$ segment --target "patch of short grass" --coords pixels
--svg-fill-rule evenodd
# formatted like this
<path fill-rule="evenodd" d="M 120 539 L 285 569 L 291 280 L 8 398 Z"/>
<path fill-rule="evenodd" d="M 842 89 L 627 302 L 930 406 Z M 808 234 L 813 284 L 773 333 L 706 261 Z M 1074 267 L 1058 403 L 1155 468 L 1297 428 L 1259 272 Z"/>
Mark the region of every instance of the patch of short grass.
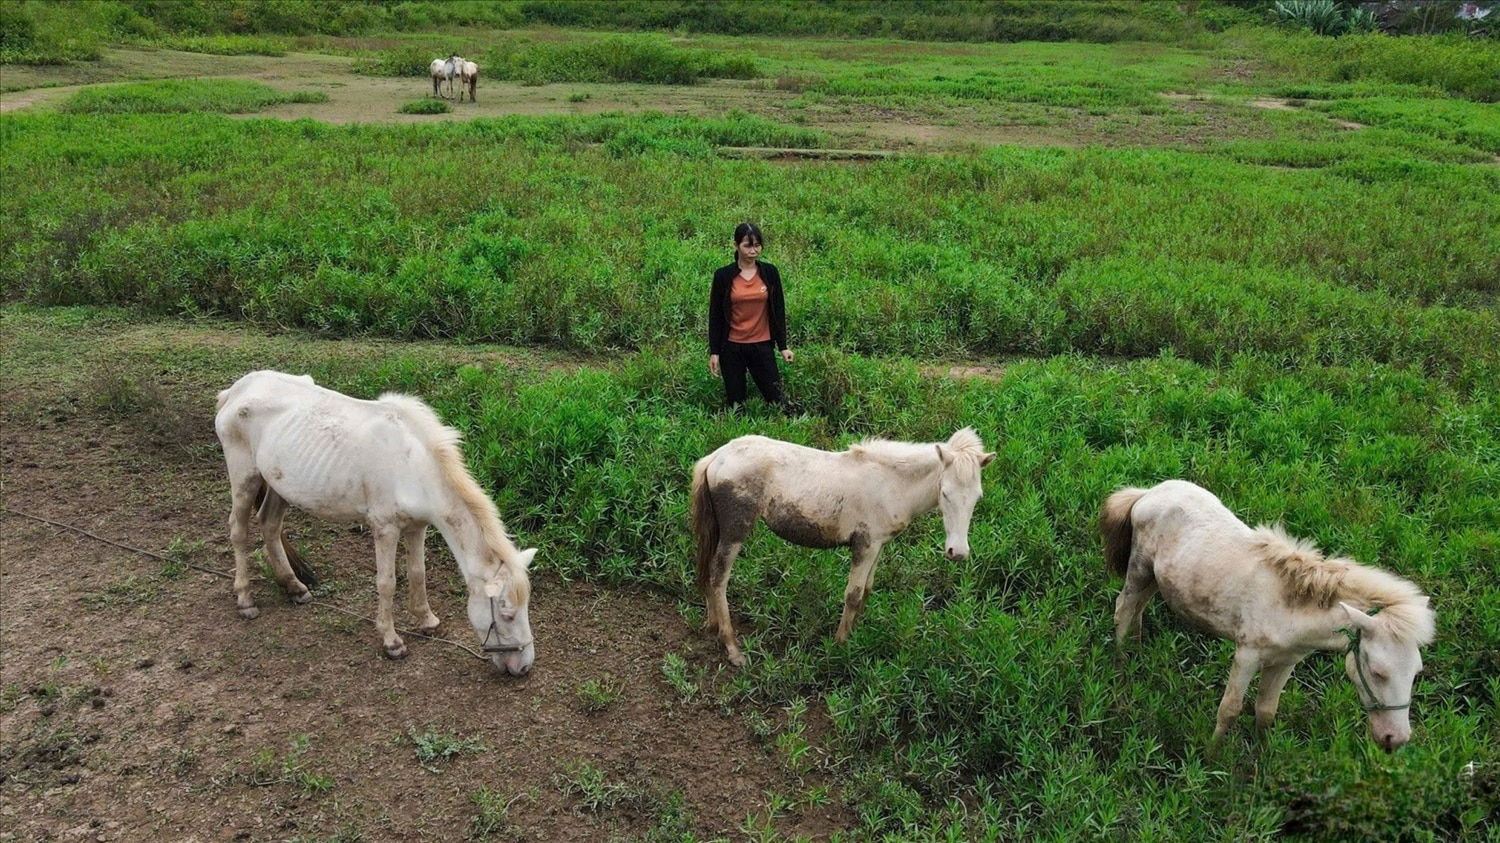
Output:
<path fill-rule="evenodd" d="M 428 115 L 449 113 L 454 110 L 449 103 L 443 100 L 431 98 L 425 98 L 403 104 L 398 110 L 400 113 L 409 114 Z"/>
<path fill-rule="evenodd" d="M 328 100 L 327 94 L 320 92 L 282 92 L 261 83 L 243 80 L 217 79 L 197 80 L 166 80 L 124 84 L 84 89 L 73 96 L 61 107 L 64 112 L 74 114 L 160 114 L 203 112 L 226 113 L 250 113 L 277 105 L 293 103 L 322 103 Z"/>

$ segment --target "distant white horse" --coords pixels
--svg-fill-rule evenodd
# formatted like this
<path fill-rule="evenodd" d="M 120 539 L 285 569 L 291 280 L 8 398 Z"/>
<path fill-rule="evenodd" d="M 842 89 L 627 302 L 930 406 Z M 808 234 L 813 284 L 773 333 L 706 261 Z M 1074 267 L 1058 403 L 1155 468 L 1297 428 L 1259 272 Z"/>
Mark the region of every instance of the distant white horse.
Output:
<path fill-rule="evenodd" d="M 470 103 L 477 102 L 476 96 L 477 82 L 479 78 L 479 68 L 476 63 L 461 59 L 459 101 L 463 102 L 463 89 L 468 89 Z"/>
<path fill-rule="evenodd" d="M 1281 692 L 1297 662 L 1316 650 L 1346 650 L 1346 672 L 1357 691 L 1375 742 L 1392 752 L 1410 740 L 1409 707 L 1413 682 L 1422 665 L 1419 648 L 1434 639 L 1435 621 L 1427 599 L 1414 584 L 1386 572 L 1341 558 L 1326 559 L 1309 543 L 1289 537 L 1279 526 L 1250 528 L 1230 512 L 1213 494 L 1187 481 L 1169 480 L 1150 489 L 1122 488 L 1106 499 L 1100 522 L 1108 568 L 1126 580 L 1115 607 L 1116 640 L 1120 646 L 1140 622 L 1146 601 L 1159 590 L 1174 611 L 1236 645 L 1231 671 L 1218 711 L 1215 745 L 1239 715 L 1246 686 L 1258 671 L 1261 675 L 1255 707 L 1257 731 L 1264 731 L 1274 718 Z"/>
<path fill-rule="evenodd" d="M 447 59 L 439 58 L 433 60 L 430 64 L 430 73 L 434 91 L 434 96 L 442 97 L 440 86 L 442 82 L 447 81 L 449 91 L 447 99 L 453 97 L 453 79 L 460 74 L 463 60 L 458 55 L 450 55 Z"/>
<path fill-rule="evenodd" d="M 794 544 L 813 548 L 851 547 L 852 559 L 842 617 L 835 636 L 840 643 L 848 637 L 872 587 L 877 558 L 882 546 L 917 516 L 941 508 L 946 534 L 946 555 L 951 559 L 965 559 L 969 552 L 967 534 L 974 507 L 982 494 L 980 469 L 994 459 L 971 428 L 963 428 L 944 443 L 913 443 L 878 440 L 857 444 L 842 452 L 828 452 L 754 435 L 737 438 L 697 462 L 693 471 L 691 517 L 697 544 L 697 584 L 707 600 L 707 631 L 722 638 L 730 662 L 738 666 L 746 662 L 736 642 L 727 601 L 727 586 L 733 562 L 757 521 L 762 519 L 775 534 Z"/>
<path fill-rule="evenodd" d="M 282 524 L 289 503 L 328 520 L 367 522 L 375 541 L 378 606 L 376 622 L 387 656 L 402 659 L 408 651 L 394 628 L 392 614 L 398 539 L 407 547 L 408 607 L 424 631 L 440 625 L 428 602 L 423 554 L 427 525 L 436 526 L 451 549 L 468 585 L 468 618 L 495 666 L 517 676 L 528 671 L 535 657 L 528 611 L 530 587 L 527 569 L 537 550 L 518 550 L 504 530 L 493 503 L 468 473 L 459 445 L 459 433 L 443 425 L 428 406 L 416 398 L 389 392 L 376 401 L 355 399 L 314 384 L 312 378 L 260 370 L 246 375 L 219 395 L 215 426 L 226 460 L 233 498 L 229 526 L 236 562 L 235 590 L 240 614 L 247 619 L 258 615 L 249 586 L 250 515 L 257 508 L 267 557 L 278 582 L 295 603 L 307 603 L 312 597 L 294 570 L 295 550 L 283 540 Z"/>

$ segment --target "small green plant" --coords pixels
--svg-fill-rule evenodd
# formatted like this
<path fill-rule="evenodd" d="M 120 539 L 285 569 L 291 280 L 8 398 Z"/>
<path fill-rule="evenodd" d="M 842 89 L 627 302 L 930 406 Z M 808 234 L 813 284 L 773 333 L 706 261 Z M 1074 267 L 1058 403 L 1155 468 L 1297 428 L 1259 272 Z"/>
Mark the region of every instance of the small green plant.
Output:
<path fill-rule="evenodd" d="M 591 98 L 591 94 L 587 92 L 573 92 L 567 97 L 567 101 L 571 103 L 580 103 L 588 100 Z"/>
<path fill-rule="evenodd" d="M 202 540 L 189 540 L 180 535 L 173 538 L 166 549 L 165 555 L 169 560 L 162 563 L 159 574 L 163 579 L 174 580 L 180 578 L 187 569 L 191 559 L 205 550 L 206 542 Z"/>
<path fill-rule="evenodd" d="M 306 768 L 303 757 L 310 747 L 311 739 L 306 733 L 292 736 L 290 750 L 280 758 L 269 748 L 259 751 L 252 760 L 247 778 L 250 783 L 257 786 L 288 784 L 296 786 L 309 796 L 327 793 L 335 786 L 332 777 L 315 774 Z"/>
<path fill-rule="evenodd" d="M 601 712 L 619 698 L 620 690 L 618 684 L 613 676 L 607 673 L 602 678 L 586 680 L 577 687 L 576 695 L 586 711 L 593 713 Z"/>
<path fill-rule="evenodd" d="M 409 726 L 406 733 L 415 746 L 417 758 L 424 768 L 434 773 L 441 772 L 434 765 L 460 755 L 476 755 L 489 749 L 477 736 L 461 737 L 454 731 L 440 732 L 429 725 L 424 733 L 418 734 L 414 728 Z"/>
<path fill-rule="evenodd" d="M 674 690 L 681 701 L 688 702 L 695 698 L 699 690 L 699 686 L 689 675 L 690 669 L 683 657 L 675 653 L 668 653 L 664 658 L 662 668 L 663 675 L 668 683 Z"/>
<path fill-rule="evenodd" d="M 565 795 L 578 797 L 585 809 L 596 812 L 611 809 L 622 803 L 634 801 L 640 798 L 642 790 L 626 782 L 609 782 L 604 771 L 588 762 L 579 761 L 569 764 L 559 783 L 559 791 Z"/>
<path fill-rule="evenodd" d="M 428 97 L 403 104 L 398 110 L 402 113 L 406 114 L 429 115 L 449 113 L 453 111 L 451 105 L 446 101 Z"/>
<path fill-rule="evenodd" d="M 505 799 L 504 795 L 487 787 L 482 787 L 478 790 L 470 793 L 470 801 L 477 807 L 478 813 L 470 820 L 469 837 L 476 840 L 486 840 L 507 830 L 510 824 L 508 812 L 510 806 L 516 797 L 509 800 Z"/>

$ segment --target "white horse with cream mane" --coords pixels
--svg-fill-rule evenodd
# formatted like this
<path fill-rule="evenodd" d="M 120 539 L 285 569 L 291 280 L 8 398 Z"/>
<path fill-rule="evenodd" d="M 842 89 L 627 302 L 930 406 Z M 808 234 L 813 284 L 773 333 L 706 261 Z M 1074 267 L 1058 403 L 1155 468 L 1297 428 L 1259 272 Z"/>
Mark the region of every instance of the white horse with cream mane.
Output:
<path fill-rule="evenodd" d="M 525 674 L 535 660 L 529 613 L 530 584 L 527 569 L 537 550 L 518 550 L 505 531 L 494 505 L 468 472 L 459 445 L 459 433 L 443 425 L 427 405 L 413 397 L 388 392 L 375 401 L 355 399 L 317 385 L 308 377 L 260 370 L 246 375 L 219 395 L 215 426 L 226 460 L 233 498 L 229 526 L 236 562 L 235 590 L 240 614 L 249 620 L 260 614 L 251 595 L 248 572 L 251 512 L 258 511 L 266 555 L 277 581 L 296 604 L 312 599 L 298 572 L 311 573 L 282 535 L 283 520 L 289 504 L 331 521 L 366 521 L 374 538 L 378 609 L 375 622 L 387 656 L 402 659 L 408 652 L 392 620 L 398 539 L 407 549 L 408 608 L 423 632 L 436 629 L 440 622 L 429 606 L 423 554 L 427 525 L 435 525 L 454 554 L 468 589 L 468 619 L 495 666 L 514 675 Z"/>
<path fill-rule="evenodd" d="M 430 73 L 433 86 L 434 96 L 443 97 L 441 93 L 441 83 L 445 80 L 448 84 L 448 99 L 453 97 L 453 80 L 461 74 L 462 70 L 463 59 L 455 54 L 445 59 L 441 58 L 434 59 L 430 64 Z"/>
<path fill-rule="evenodd" d="M 1108 569 L 1126 579 L 1115 605 L 1116 640 L 1121 647 L 1134 627 L 1138 630 L 1146 601 L 1159 590 L 1174 612 L 1236 645 L 1230 676 L 1218 709 L 1215 745 L 1239 716 L 1246 687 L 1258 671 L 1261 677 L 1255 707 L 1257 731 L 1266 730 L 1275 716 L 1280 695 L 1295 665 L 1315 650 L 1345 651 L 1346 674 L 1354 685 L 1376 744 L 1391 752 L 1410 741 L 1409 709 L 1414 679 L 1423 666 L 1419 648 L 1433 641 L 1436 623 L 1428 599 L 1414 584 L 1389 573 L 1341 558 L 1326 559 L 1311 543 L 1289 537 L 1280 526 L 1249 528 L 1211 493 L 1187 481 L 1169 480 L 1150 489 L 1122 488 L 1107 498 L 1100 520 Z"/>
<path fill-rule="evenodd" d="M 883 546 L 918 516 L 940 508 L 946 532 L 946 555 L 959 560 L 969 556 L 968 529 L 975 505 L 982 495 L 980 469 L 994 459 L 971 428 L 963 428 L 944 443 L 917 443 L 874 440 L 857 444 L 842 452 L 829 452 L 754 435 L 737 438 L 696 462 L 692 483 L 692 524 L 697 542 L 697 584 L 707 602 L 707 631 L 722 640 L 731 664 L 742 666 L 746 661 L 737 644 L 727 601 L 727 586 L 733 562 L 757 521 L 763 520 L 776 535 L 795 544 L 813 548 L 851 547 L 852 559 L 842 616 L 834 638 L 841 643 L 847 639 L 872 587 L 877 558 Z"/>

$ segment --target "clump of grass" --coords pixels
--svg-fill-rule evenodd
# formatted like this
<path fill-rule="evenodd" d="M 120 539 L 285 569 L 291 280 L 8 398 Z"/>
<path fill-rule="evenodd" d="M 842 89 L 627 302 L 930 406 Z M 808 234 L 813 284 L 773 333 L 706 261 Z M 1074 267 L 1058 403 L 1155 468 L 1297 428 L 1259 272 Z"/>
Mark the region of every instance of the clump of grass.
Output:
<path fill-rule="evenodd" d="M 333 789 L 334 782 L 331 777 L 310 772 L 303 758 L 310 747 L 311 740 L 308 735 L 300 734 L 292 737 L 289 751 L 279 757 L 272 749 L 260 750 L 251 761 L 251 768 L 246 777 L 251 784 L 258 786 L 289 784 L 296 786 L 309 796 L 326 793 Z"/>
<path fill-rule="evenodd" d="M 204 80 L 165 80 L 86 88 L 76 94 L 64 104 L 63 111 L 73 114 L 158 114 L 204 112 L 223 113 L 249 113 L 277 105 L 293 103 L 319 103 L 328 101 L 327 94 L 320 92 L 282 92 L 260 83 L 245 80 L 208 79 Z"/>
<path fill-rule="evenodd" d="M 438 772 L 432 765 L 462 755 L 476 755 L 489 749 L 478 736 L 461 737 L 454 731 L 440 732 L 429 726 L 423 734 L 418 734 L 413 726 L 408 728 L 407 734 L 415 746 L 418 761 L 430 771 Z"/>
<path fill-rule="evenodd" d="M 470 800 L 477 808 L 479 812 L 470 820 L 469 837 L 475 840 L 487 840 L 504 833 L 510 828 L 509 807 L 517 797 L 507 800 L 504 795 L 487 787 L 483 787 L 470 793 Z"/>
<path fill-rule="evenodd" d="M 607 708 L 619 698 L 621 692 L 617 681 L 611 674 L 605 673 L 602 678 L 586 680 L 577 687 L 576 694 L 584 709 L 590 713 L 597 713 Z"/>
<path fill-rule="evenodd" d="M 401 113 L 407 114 L 428 115 L 450 113 L 453 109 L 449 103 L 443 100 L 428 97 L 403 104 L 398 110 Z"/>

